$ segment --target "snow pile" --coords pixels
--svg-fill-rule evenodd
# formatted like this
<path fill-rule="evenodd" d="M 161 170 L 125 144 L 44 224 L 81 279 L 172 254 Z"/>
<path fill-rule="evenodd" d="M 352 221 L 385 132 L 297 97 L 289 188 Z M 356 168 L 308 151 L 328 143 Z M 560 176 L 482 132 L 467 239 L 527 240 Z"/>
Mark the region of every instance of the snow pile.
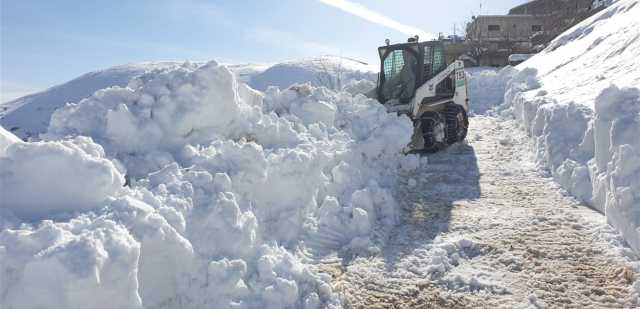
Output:
<path fill-rule="evenodd" d="M 136 64 L 124 65 L 85 74 L 62 85 L 56 86 L 41 92 L 23 97 L 3 104 L 0 111 L 0 125 L 22 138 L 35 137 L 39 134 L 45 132 L 48 126 L 50 117 L 53 112 L 68 102 L 76 102 L 89 96 L 99 89 L 115 86 L 125 87 L 132 79 L 148 72 L 158 72 L 173 69 L 181 64 L 177 62 L 149 62 Z"/>
<path fill-rule="evenodd" d="M 252 88 L 263 91 L 270 86 L 276 86 L 282 89 L 286 88 L 294 84 L 308 82 L 317 87 L 323 86 L 333 90 L 341 90 L 348 85 L 361 80 L 366 80 L 376 83 L 378 67 L 347 58 L 332 56 L 323 56 L 320 57 L 280 63 L 271 67 L 260 74 L 253 76 L 249 84 Z M 352 84 L 349 89 L 354 89 Z"/>
<path fill-rule="evenodd" d="M 236 119 L 236 115 L 251 114 L 251 106 L 237 104 L 239 99 L 250 101 L 258 98 L 259 94 L 252 92 L 245 86 L 241 89 L 247 91 L 247 98 L 240 98 L 238 86 L 230 71 L 220 69 L 216 64 L 200 69 L 188 63 L 167 74 L 158 74 L 144 75 L 139 79 L 134 80 L 127 88 L 114 87 L 97 91 L 94 95 L 75 104 L 69 104 L 52 114 L 48 135 L 61 137 L 72 134 L 91 136 L 109 150 L 115 150 L 128 153 L 147 152 L 160 149 L 172 149 L 187 144 L 202 144 L 217 138 L 228 137 L 238 130 L 237 123 L 246 119 Z M 243 113 L 240 109 L 245 107 L 247 111 Z"/>
<path fill-rule="evenodd" d="M 478 114 L 484 114 L 493 108 L 502 104 L 503 102 L 506 85 L 516 71 L 514 68 L 508 66 L 500 70 L 488 67 L 472 68 L 467 68 L 468 89 L 470 100 L 470 108 L 473 113 Z"/>
<path fill-rule="evenodd" d="M 118 66 L 85 74 L 73 80 L 38 93 L 20 98 L 3 104 L 0 108 L 0 125 L 23 139 L 30 138 L 34 139 L 47 130 L 52 113 L 59 108 L 70 102 L 77 102 L 92 95 L 95 91 L 111 87 L 125 87 L 132 81 L 146 74 L 154 75 L 161 72 L 174 70 L 182 65 L 182 62 L 148 62 Z M 351 59 L 333 56 L 320 57 L 286 62 L 274 65 L 254 64 L 225 64 L 236 76 L 237 81 L 250 84 L 254 89 L 265 91 L 269 86 L 277 86 L 283 89 L 297 83 L 310 83 L 315 86 L 323 86 L 336 90 L 343 90 L 352 94 L 365 93 L 375 87 L 377 67 L 373 67 Z M 190 65 L 197 67 L 205 64 L 195 62 Z"/>
<path fill-rule="evenodd" d="M 349 93 L 353 95 L 362 94 L 366 94 L 374 90 L 377 86 L 375 82 L 371 80 L 365 79 L 358 80 L 356 79 L 351 79 L 347 84 L 343 86 L 342 90 Z"/>
<path fill-rule="evenodd" d="M 1 182 L 14 192 L 12 199 L 2 199 L 0 218 L 0 278 L 0 302 L 3 308 L 32 308 L 54 303 L 62 307 L 191 308 L 213 307 L 276 308 L 295 307 L 312 308 L 340 306 L 329 285 L 327 276 L 315 274 L 303 261 L 323 253 L 341 251 L 356 254 L 376 251 L 374 234 L 397 222 L 396 203 L 391 193 L 399 169 L 410 170 L 417 168 L 419 158 L 401 154 L 413 131 L 409 119 L 388 113 L 382 105 L 361 95 L 355 96 L 300 84 L 285 90 L 271 88 L 263 95 L 236 81 L 234 74 L 225 67 L 212 62 L 201 66 L 188 63 L 170 70 L 145 74 L 129 83 L 128 88 L 114 87 L 97 91 L 94 95 L 55 111 L 43 142 L 24 143 L 2 130 L 2 145 L 8 145 L 2 156 Z M 129 186 L 123 187 L 125 174 Z"/>
<path fill-rule="evenodd" d="M 623 233 L 624 237 L 635 250 L 640 250 L 640 124 L 640 64 L 637 60 L 640 56 L 640 6 L 637 0 L 624 0 L 616 3 L 566 32 L 551 43 L 548 48 L 519 67 L 522 71 L 516 74 L 510 82 L 505 97 L 505 101 L 530 135 L 535 138 L 538 162 L 551 173 L 558 182 L 575 196 L 605 213 L 610 223 Z"/>

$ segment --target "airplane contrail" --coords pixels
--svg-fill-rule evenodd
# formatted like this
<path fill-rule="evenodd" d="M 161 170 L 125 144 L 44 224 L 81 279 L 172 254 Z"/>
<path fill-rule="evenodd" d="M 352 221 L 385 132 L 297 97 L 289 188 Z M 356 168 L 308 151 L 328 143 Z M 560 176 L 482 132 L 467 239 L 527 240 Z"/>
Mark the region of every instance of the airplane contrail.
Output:
<path fill-rule="evenodd" d="M 366 20 L 373 23 L 392 29 L 410 36 L 417 35 L 421 36 L 421 40 L 428 39 L 433 39 L 437 37 L 433 34 L 422 30 L 418 28 L 401 23 L 393 19 L 371 10 L 360 4 L 346 0 L 318 0 L 322 3 L 339 9 L 343 11 Z"/>

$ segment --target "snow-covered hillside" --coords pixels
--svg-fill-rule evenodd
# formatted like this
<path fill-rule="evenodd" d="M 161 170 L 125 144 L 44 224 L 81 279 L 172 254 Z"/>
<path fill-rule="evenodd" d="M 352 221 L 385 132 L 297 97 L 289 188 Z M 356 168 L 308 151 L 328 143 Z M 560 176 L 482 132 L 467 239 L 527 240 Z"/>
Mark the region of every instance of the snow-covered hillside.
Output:
<path fill-rule="evenodd" d="M 252 79 L 255 76 L 262 73 L 270 67 L 270 65 L 262 64 L 225 64 L 236 76 L 237 80 L 244 83 L 249 83 Z"/>
<path fill-rule="evenodd" d="M 184 62 L 149 62 L 143 63 L 124 65 L 85 74 L 73 80 L 38 93 L 13 100 L 0 106 L 0 125 L 22 138 L 37 138 L 39 134 L 44 133 L 49 124 L 50 117 L 54 111 L 68 103 L 75 103 L 91 95 L 98 90 L 114 86 L 126 87 L 131 80 L 146 74 L 152 76 L 156 73 L 174 69 L 181 66 Z M 264 91 L 269 86 L 276 86 L 284 89 L 296 83 L 310 83 L 315 86 L 324 86 L 334 90 L 344 90 L 353 94 L 366 92 L 374 88 L 377 75 L 373 72 L 376 68 L 351 59 L 333 56 L 318 57 L 295 61 L 291 61 L 273 65 L 255 64 L 225 64 L 236 76 L 238 81 L 249 84 L 255 89 Z M 200 66 L 204 63 L 188 63 L 194 66 Z"/>
<path fill-rule="evenodd" d="M 377 78 L 378 66 L 367 64 L 352 59 L 333 56 L 318 57 L 280 63 L 273 66 L 261 73 L 253 77 L 249 83 L 253 88 L 261 91 L 265 90 L 270 86 L 277 86 L 283 89 L 288 87 L 293 84 L 309 82 L 316 87 L 323 86 L 332 89 L 342 89 L 345 87 L 353 87 L 354 84 L 363 80 L 369 81 L 367 90 L 373 89 Z"/>
<path fill-rule="evenodd" d="M 341 305 L 329 284 L 327 275 L 318 274 L 307 264 L 322 256 L 339 253 L 348 256 L 377 251 L 389 227 L 397 222 L 397 202 L 391 194 L 399 172 L 413 170 L 423 163 L 418 156 L 402 154 L 412 132 L 412 123 L 405 117 L 387 113 L 385 108 L 374 100 L 305 85 L 286 89 L 270 88 L 264 95 L 239 82 L 229 69 L 214 62 L 202 65 L 186 63 L 148 72 L 128 83 L 128 88 L 113 87 L 100 90 L 89 97 L 56 110 L 41 142 L 23 142 L 4 129 L 0 129 L 0 302 L 2 308 L 41 308 L 54 304 L 61 308 L 230 308 L 317 308 Z"/>
<path fill-rule="evenodd" d="M 510 79 L 504 101 L 530 135 L 535 138 L 538 162 L 553 175 L 556 180 L 575 196 L 605 213 L 610 223 L 621 231 L 631 246 L 640 251 L 640 63 L 640 7 L 638 0 L 621 0 L 569 30 L 555 40 L 542 52 L 518 67 L 519 71 Z"/>

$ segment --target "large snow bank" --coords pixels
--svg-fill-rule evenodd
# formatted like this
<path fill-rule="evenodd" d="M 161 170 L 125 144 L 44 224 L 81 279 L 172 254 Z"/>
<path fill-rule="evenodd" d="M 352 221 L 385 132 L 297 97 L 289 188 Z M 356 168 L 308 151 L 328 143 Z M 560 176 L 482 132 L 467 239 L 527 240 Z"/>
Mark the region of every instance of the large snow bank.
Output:
<path fill-rule="evenodd" d="M 505 95 L 505 101 L 530 135 L 535 138 L 538 162 L 551 173 L 558 182 L 575 196 L 605 213 L 610 223 L 624 234 L 625 238 L 634 249 L 640 251 L 640 137 L 640 61 L 640 7 L 637 0 L 623 0 L 616 3 L 566 32 L 551 43 L 547 49 L 518 67 L 521 71 L 512 77 Z"/>
<path fill-rule="evenodd" d="M 382 105 L 363 96 L 300 85 L 286 89 L 270 88 L 263 95 L 236 81 L 236 76 L 225 67 L 212 62 L 201 67 L 188 64 L 169 70 L 142 75 L 124 88 L 116 87 L 100 90 L 88 98 L 59 109 L 53 115 L 44 143 L 23 143 L 10 136 L 6 160 L 29 164 L 29 169 L 7 164 L 8 173 L 0 173 L 3 181 L 29 178 L 40 169 L 53 178 L 53 167 L 62 178 L 37 180 L 39 186 L 52 181 L 50 192 L 69 190 L 75 185 L 94 199 L 72 199 L 68 210 L 50 206 L 53 200 L 28 191 L 31 185 L 25 180 L 15 185 L 21 201 L 3 200 L 0 215 L 0 278 L 0 302 L 3 308 L 35 308 L 44 304 L 58 304 L 62 307 L 191 308 L 213 307 L 278 308 L 294 307 L 315 308 L 340 305 L 325 276 L 317 274 L 301 261 L 335 251 L 363 255 L 376 250 L 374 235 L 385 237 L 380 232 L 397 221 L 396 203 L 391 193 L 399 169 L 412 170 L 421 161 L 416 157 L 401 154 L 410 139 L 413 124 L 406 118 L 387 113 Z M 19 209 L 26 204 L 38 214 L 26 213 L 27 217 L 57 220 L 25 221 Z M 129 185 L 122 188 L 122 173 L 128 176 Z M 98 191 L 88 188 L 100 182 L 106 185 Z M 53 159 L 56 165 L 41 166 Z M 64 179 L 67 184 L 53 184 Z"/>
<path fill-rule="evenodd" d="M 348 85 L 353 89 L 353 83 L 363 80 L 367 80 L 371 82 L 376 82 L 378 67 L 347 58 L 332 56 L 323 56 L 314 58 L 285 62 L 274 65 L 263 72 L 252 77 L 249 85 L 255 89 L 263 91 L 270 86 L 276 86 L 282 89 L 298 83 L 310 83 L 314 86 L 318 87 L 322 86 L 335 90 L 341 90 Z M 365 91 L 371 90 L 375 85 Z"/>

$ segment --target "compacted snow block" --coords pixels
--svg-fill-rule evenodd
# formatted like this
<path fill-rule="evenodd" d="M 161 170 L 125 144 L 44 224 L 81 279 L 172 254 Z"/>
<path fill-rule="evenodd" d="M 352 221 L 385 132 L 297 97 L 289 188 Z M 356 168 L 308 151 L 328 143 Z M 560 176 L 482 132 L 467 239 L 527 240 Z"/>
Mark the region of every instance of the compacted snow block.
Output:
<path fill-rule="evenodd" d="M 640 251 L 640 137 L 640 64 L 637 60 L 640 56 L 640 6 L 637 0 L 621 0 L 566 32 L 551 43 L 548 48 L 519 67 L 520 71 L 509 81 L 505 95 L 505 103 L 527 132 L 534 138 L 539 164 L 550 172 L 555 179 L 574 196 L 604 213 L 611 224 L 622 233 L 625 239 L 636 251 Z"/>
<path fill-rule="evenodd" d="M 120 190 L 124 183 L 124 176 L 116 167 L 113 162 L 105 158 L 103 149 L 88 138 L 80 137 L 70 141 L 26 143 L 20 142 L 14 142 L 6 147 L 0 157 L 0 208 L 11 210 L 13 214 L 23 219 L 40 219 L 59 212 L 84 211 L 100 207 L 107 197 Z"/>
<path fill-rule="evenodd" d="M 602 205 L 609 221 L 624 234 L 627 240 L 636 250 L 640 249 L 640 121 L 640 89 L 634 88 L 620 89 L 614 86 L 606 89 L 596 98 L 595 107 L 596 116 L 593 127 L 595 162 L 591 162 L 591 170 L 593 177 L 594 201 L 596 205 Z"/>

